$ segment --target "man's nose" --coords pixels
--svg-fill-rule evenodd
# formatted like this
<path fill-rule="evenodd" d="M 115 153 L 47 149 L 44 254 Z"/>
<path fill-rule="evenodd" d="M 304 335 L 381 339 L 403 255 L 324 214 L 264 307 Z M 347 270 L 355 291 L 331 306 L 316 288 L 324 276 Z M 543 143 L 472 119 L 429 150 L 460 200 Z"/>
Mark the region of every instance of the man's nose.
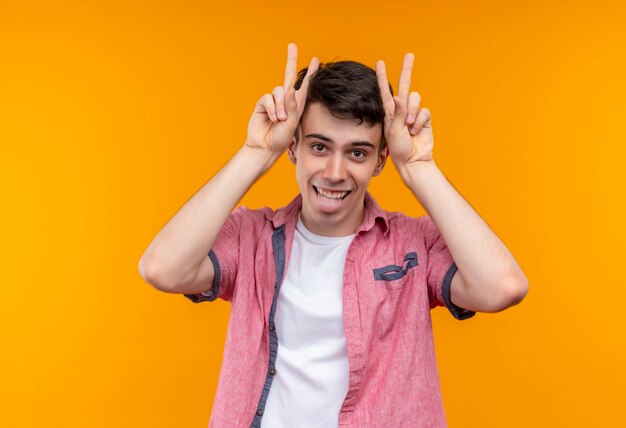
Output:
<path fill-rule="evenodd" d="M 347 165 L 346 160 L 343 156 L 339 155 L 335 155 L 330 157 L 329 156 L 324 173 L 324 178 L 332 182 L 339 182 L 347 179 Z"/>

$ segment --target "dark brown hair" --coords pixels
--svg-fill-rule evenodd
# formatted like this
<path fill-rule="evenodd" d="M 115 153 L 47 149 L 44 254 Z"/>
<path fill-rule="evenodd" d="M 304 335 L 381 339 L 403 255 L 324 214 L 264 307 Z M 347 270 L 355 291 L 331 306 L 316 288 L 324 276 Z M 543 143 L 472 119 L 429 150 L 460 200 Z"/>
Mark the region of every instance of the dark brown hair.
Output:
<path fill-rule="evenodd" d="M 364 122 L 372 126 L 380 122 L 383 133 L 380 150 L 384 149 L 386 142 L 384 138 L 384 123 L 385 113 L 375 71 L 366 65 L 353 61 L 339 61 L 320 64 L 319 68 L 310 78 L 305 108 L 303 117 L 311 103 L 318 102 L 328 109 L 333 116 L 343 119 L 358 119 L 360 123 Z M 299 71 L 295 85 L 296 90 L 300 87 L 308 69 L 307 67 Z M 299 141 L 299 129 L 296 133 L 296 141 Z M 389 85 L 392 96 L 393 92 L 391 85 Z"/>

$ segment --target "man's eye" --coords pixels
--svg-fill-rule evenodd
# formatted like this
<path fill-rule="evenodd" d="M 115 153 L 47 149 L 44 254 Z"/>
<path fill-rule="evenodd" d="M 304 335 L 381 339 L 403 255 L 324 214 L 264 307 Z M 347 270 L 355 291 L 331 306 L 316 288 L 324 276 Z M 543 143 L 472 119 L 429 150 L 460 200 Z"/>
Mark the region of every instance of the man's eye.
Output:
<path fill-rule="evenodd" d="M 319 152 L 325 151 L 323 150 L 325 149 L 324 145 L 320 144 L 316 144 L 312 146 L 314 151 Z"/>
<path fill-rule="evenodd" d="M 361 158 L 365 157 L 366 154 L 362 151 L 358 150 L 354 150 L 356 151 L 353 151 L 353 157 L 357 158 Z"/>

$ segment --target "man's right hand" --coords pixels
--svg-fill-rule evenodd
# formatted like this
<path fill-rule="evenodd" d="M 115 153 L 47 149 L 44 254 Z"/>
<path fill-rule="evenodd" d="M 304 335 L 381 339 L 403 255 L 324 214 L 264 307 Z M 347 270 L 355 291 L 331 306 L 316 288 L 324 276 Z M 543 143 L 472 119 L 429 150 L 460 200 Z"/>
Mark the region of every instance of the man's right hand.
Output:
<path fill-rule="evenodd" d="M 319 61 L 316 57 L 312 58 L 306 74 L 299 89 L 295 90 L 294 85 L 297 78 L 297 46 L 292 43 L 288 45 L 288 57 L 285 72 L 284 86 L 276 86 L 271 94 L 264 94 L 257 103 L 248 125 L 248 133 L 245 146 L 273 154 L 276 158 L 285 151 L 293 138 L 305 106 L 309 80 L 311 76 L 319 68 Z"/>
<path fill-rule="evenodd" d="M 156 236 L 145 251 L 139 263 L 139 271 L 144 280 L 160 290 L 172 293 L 200 293 L 211 289 L 216 276 L 212 261 L 207 255 L 214 245 L 220 231 L 234 208 L 250 187 L 270 165 L 267 159 L 275 160 L 285 151 L 293 137 L 304 110 L 309 79 L 319 66 L 318 58 L 313 58 L 299 90 L 295 92 L 294 87 L 297 77 L 297 46 L 291 43 L 288 47 L 288 58 L 284 86 L 275 88 L 273 94 L 264 95 L 259 101 L 249 123 L 246 143 L 221 170 L 206 183 L 170 220 Z M 284 108 L 286 116 L 279 114 Z"/>

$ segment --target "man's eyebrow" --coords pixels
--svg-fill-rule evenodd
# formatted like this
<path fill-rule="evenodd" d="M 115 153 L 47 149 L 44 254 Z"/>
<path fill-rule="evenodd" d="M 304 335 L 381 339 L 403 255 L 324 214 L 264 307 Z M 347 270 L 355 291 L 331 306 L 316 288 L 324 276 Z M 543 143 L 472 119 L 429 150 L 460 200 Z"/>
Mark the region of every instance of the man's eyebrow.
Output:
<path fill-rule="evenodd" d="M 309 138 L 316 138 L 331 144 L 334 144 L 334 141 L 328 137 L 321 134 L 315 133 L 310 133 L 312 134 L 308 134 L 304 137 Z M 365 146 L 373 148 L 375 148 L 375 145 L 368 141 L 355 141 L 349 144 L 353 147 L 358 146 Z"/>

